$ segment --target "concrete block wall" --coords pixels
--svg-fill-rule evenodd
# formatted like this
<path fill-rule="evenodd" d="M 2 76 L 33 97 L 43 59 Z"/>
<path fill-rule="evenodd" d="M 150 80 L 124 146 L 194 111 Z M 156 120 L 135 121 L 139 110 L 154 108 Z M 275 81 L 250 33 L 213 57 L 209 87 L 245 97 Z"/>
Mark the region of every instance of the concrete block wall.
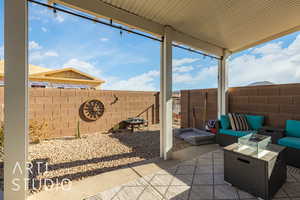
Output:
<path fill-rule="evenodd" d="M 229 88 L 229 111 L 232 112 L 244 113 L 253 114 L 263 115 L 266 117 L 265 124 L 274 127 L 278 127 L 282 128 L 285 127 L 286 120 L 291 119 L 300 120 L 300 84 L 284 84 L 280 85 L 262 86 L 243 87 Z"/>
<path fill-rule="evenodd" d="M 46 121 L 49 126 L 49 137 L 52 138 L 68 136 L 73 136 L 76 134 L 78 122 L 81 134 L 88 134 L 90 133 L 106 131 L 110 129 L 121 121 L 131 117 L 135 117 L 139 116 L 149 121 L 150 124 L 157 123 L 158 110 L 157 99 L 158 97 L 157 92 L 146 92 L 124 91 L 94 90 L 68 89 L 40 88 L 29 88 L 29 119 L 31 120 Z M 79 115 L 79 109 L 82 103 L 90 99 L 98 99 L 104 104 L 105 108 L 103 116 L 95 122 L 86 122 L 81 119 Z M 0 88 L 0 106 L 1 104 L 0 115 L 2 122 L 3 120 L 3 88 Z M 115 102 L 116 97 L 119 99 Z"/>
<path fill-rule="evenodd" d="M 204 122 L 207 120 L 212 119 L 216 119 L 217 117 L 217 90 L 215 89 L 203 89 L 199 90 L 182 90 L 181 93 L 181 127 L 185 128 L 189 127 L 204 128 Z M 207 107 L 206 112 L 206 114 L 204 114 L 205 96 L 207 96 L 206 103 Z M 193 112 L 195 113 L 193 116 Z"/>
<path fill-rule="evenodd" d="M 300 84 L 283 84 L 281 85 L 259 86 L 239 87 L 229 88 L 228 95 L 228 111 L 232 112 L 259 115 L 265 115 L 265 125 L 282 128 L 285 127 L 286 120 L 291 119 L 300 120 Z M 192 113 L 193 107 L 196 112 L 196 128 L 202 128 L 203 120 L 203 97 L 206 91 L 208 94 L 207 115 L 206 119 L 217 119 L 217 89 L 206 89 L 204 90 L 185 90 L 181 91 L 182 120 L 181 125 L 183 127 L 193 127 L 193 122 Z"/>

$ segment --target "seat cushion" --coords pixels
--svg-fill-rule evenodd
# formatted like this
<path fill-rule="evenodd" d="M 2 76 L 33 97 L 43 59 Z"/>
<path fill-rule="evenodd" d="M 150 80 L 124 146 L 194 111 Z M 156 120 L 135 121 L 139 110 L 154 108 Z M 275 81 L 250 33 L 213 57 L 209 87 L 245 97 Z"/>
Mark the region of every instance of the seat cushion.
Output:
<path fill-rule="evenodd" d="M 300 138 L 294 137 L 285 137 L 283 138 L 282 138 L 278 140 L 278 144 L 284 146 L 293 148 L 300 149 Z"/>
<path fill-rule="evenodd" d="M 231 129 L 220 129 L 219 132 L 219 134 L 223 134 L 228 135 L 240 137 L 247 135 L 251 133 L 256 133 L 256 131 L 235 131 Z"/>
<path fill-rule="evenodd" d="M 250 129 L 247 122 L 246 118 L 244 114 L 232 113 L 230 113 L 228 114 L 231 126 L 231 129 L 237 131 L 249 131 Z"/>
<path fill-rule="evenodd" d="M 286 125 L 286 135 L 290 137 L 295 137 L 300 138 L 300 121 L 292 120 L 287 120 Z"/>
<path fill-rule="evenodd" d="M 183 129 L 176 129 L 175 132 L 175 136 L 188 142 L 194 145 L 207 144 L 214 143 L 214 141 L 215 135 L 209 132 L 204 131 L 194 128 L 185 128 Z"/>
<path fill-rule="evenodd" d="M 224 129 L 230 129 L 231 128 L 230 125 L 230 121 L 228 115 L 221 115 L 220 124 L 221 122 L 221 128 Z"/>
<path fill-rule="evenodd" d="M 258 130 L 262 128 L 264 121 L 264 116 L 254 115 L 246 115 L 246 117 L 248 124 L 249 125 L 251 130 Z"/>

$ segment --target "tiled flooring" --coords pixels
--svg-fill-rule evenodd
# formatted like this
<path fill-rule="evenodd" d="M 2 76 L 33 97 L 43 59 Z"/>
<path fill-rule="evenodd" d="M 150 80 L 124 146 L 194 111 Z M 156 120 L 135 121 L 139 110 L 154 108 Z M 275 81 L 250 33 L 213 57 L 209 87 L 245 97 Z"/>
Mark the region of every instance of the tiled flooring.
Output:
<path fill-rule="evenodd" d="M 223 167 L 223 152 L 219 150 L 201 156 L 193 160 L 184 162 L 174 167 L 167 170 L 163 170 L 145 177 L 142 177 L 134 181 L 117 187 L 107 191 L 102 192 L 98 195 L 87 198 L 84 200 L 207 200 L 218 199 L 222 200 L 237 199 L 255 199 L 255 197 L 249 194 L 229 185 L 224 182 Z M 275 196 L 274 199 L 300 200 L 300 171 L 289 169 L 287 182 Z"/>

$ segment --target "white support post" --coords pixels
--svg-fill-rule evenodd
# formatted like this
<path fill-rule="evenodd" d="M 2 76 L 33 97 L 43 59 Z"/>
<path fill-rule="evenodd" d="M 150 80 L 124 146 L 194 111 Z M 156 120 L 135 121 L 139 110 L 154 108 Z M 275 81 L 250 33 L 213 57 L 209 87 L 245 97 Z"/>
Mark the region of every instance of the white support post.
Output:
<path fill-rule="evenodd" d="M 164 39 L 161 48 L 161 65 L 160 78 L 161 76 L 160 85 L 160 154 L 161 158 L 165 159 L 169 159 L 171 155 L 171 151 L 173 144 L 172 121 L 172 37 L 171 35 L 172 31 L 170 27 L 166 26 L 164 32 Z"/>
<path fill-rule="evenodd" d="M 218 119 L 220 119 L 220 116 L 227 113 L 227 109 L 228 105 L 227 98 L 228 80 L 228 68 L 226 64 L 226 60 L 227 58 L 230 54 L 225 51 L 224 51 L 225 53 L 224 54 L 219 61 L 218 74 Z"/>
<path fill-rule="evenodd" d="M 5 137 L 4 152 L 5 156 L 4 163 L 4 200 L 25 200 L 27 197 L 27 177 L 26 162 L 27 164 L 28 126 L 27 118 L 28 114 L 28 74 L 27 51 L 28 44 L 27 31 L 28 14 L 27 13 L 27 0 L 7 0 L 4 2 L 5 6 L 5 18 L 4 31 L 5 35 L 4 39 L 5 69 L 5 77 L 4 104 L 5 116 L 4 129 Z"/>

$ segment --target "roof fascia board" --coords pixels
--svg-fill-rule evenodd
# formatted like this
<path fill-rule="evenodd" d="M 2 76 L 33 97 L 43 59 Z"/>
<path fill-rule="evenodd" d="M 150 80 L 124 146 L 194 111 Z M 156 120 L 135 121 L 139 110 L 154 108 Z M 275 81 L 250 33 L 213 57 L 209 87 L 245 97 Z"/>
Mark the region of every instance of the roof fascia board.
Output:
<path fill-rule="evenodd" d="M 84 0 L 86 1 L 79 0 L 53 0 L 53 2 L 56 1 L 55 2 L 71 8 L 79 10 L 100 18 L 112 19 L 118 23 L 125 25 L 129 27 L 136 28 L 154 35 L 159 36 L 163 35 L 164 28 L 162 25 L 146 19 L 118 8 L 112 6 L 108 4 L 101 1 L 91 0 Z"/>
<path fill-rule="evenodd" d="M 81 82 L 86 83 L 105 83 L 105 81 L 99 80 L 89 80 L 79 79 L 63 78 L 50 77 L 38 76 L 29 76 L 30 79 L 37 80 L 50 80 L 65 81 Z"/>
<path fill-rule="evenodd" d="M 102 81 L 102 80 L 88 74 L 80 71 L 70 67 L 69 68 L 65 68 L 56 70 L 53 70 L 45 72 L 30 74 L 33 76 L 44 76 L 46 77 L 47 75 L 51 75 L 59 73 L 71 71 L 78 74 L 83 76 L 92 80 L 101 81 Z"/>
<path fill-rule="evenodd" d="M 188 35 L 184 33 L 179 32 L 175 30 L 172 33 L 172 39 L 177 43 L 189 46 L 193 48 L 198 49 L 202 51 L 206 52 L 210 54 L 213 54 L 219 57 L 223 56 L 224 49 L 215 45 L 209 43 L 198 39 Z"/>

